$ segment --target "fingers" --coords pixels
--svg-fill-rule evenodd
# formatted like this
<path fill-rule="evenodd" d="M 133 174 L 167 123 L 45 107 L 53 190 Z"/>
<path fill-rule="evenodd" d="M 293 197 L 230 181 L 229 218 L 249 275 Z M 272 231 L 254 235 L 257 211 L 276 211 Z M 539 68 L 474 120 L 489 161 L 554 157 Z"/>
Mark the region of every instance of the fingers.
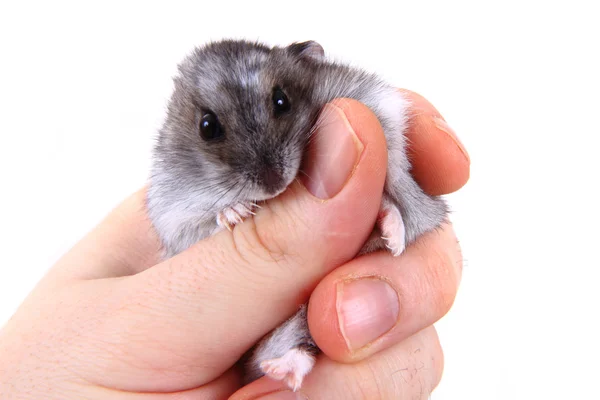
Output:
<path fill-rule="evenodd" d="M 462 258 L 456 238 L 450 226 L 446 224 L 442 229 L 428 233 L 419 239 L 398 258 L 385 253 L 371 254 L 354 260 L 335 270 L 321 281 L 311 296 L 308 312 L 309 329 L 318 345 L 331 359 L 344 362 L 356 362 L 394 345 L 437 321 L 449 310 L 455 298 L 461 275 Z"/>
<path fill-rule="evenodd" d="M 412 166 L 412 173 L 415 179 L 426 192 L 432 195 L 440 195 L 447 194 L 457 191 L 467 182 L 470 172 L 470 158 L 464 147 L 456 135 L 433 105 L 420 95 L 406 90 L 401 90 L 413 104 L 410 110 L 411 117 L 407 137 L 409 141 L 408 153 Z"/>
<path fill-rule="evenodd" d="M 224 231 L 201 242 L 182 253 L 141 273 L 115 282 L 112 298 L 120 297 L 119 305 L 104 324 L 108 336 L 120 347 L 140 355 L 140 365 L 154 366 L 168 358 L 178 360 L 177 365 L 161 373 L 159 379 L 151 368 L 141 369 L 139 379 L 151 381 L 155 388 L 166 385 L 195 386 L 210 381 L 231 367 L 241 355 L 270 330 L 285 320 L 304 302 L 318 281 L 336 267 L 354 257 L 371 232 L 380 204 L 387 162 L 385 139 L 379 122 L 365 106 L 355 101 L 341 99 L 324 111 L 324 120 L 312 143 L 315 159 L 305 169 L 311 180 L 303 185 L 295 183 L 287 192 L 265 205 L 255 217 L 235 226 L 232 232 Z M 105 369 L 116 370 L 123 359 L 107 357 Z M 107 354 L 113 354 L 115 349 L 108 349 Z"/>
<path fill-rule="evenodd" d="M 363 361 L 352 364 L 338 363 L 322 355 L 318 360 L 312 372 L 306 377 L 302 387 L 297 393 L 290 392 L 279 382 L 263 378 L 241 389 L 232 396 L 229 400 L 264 400 L 313 399 L 350 400 L 427 399 L 440 380 L 443 369 L 443 356 L 437 335 L 433 326 L 415 334 L 404 341 Z"/>

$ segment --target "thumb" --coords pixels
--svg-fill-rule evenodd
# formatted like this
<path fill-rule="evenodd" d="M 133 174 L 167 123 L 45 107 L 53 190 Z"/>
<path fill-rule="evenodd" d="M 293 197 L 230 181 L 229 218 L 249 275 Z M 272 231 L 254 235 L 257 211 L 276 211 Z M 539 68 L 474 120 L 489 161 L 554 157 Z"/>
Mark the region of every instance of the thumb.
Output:
<path fill-rule="evenodd" d="M 135 331 L 135 337 L 118 341 L 132 351 L 136 346 L 149 365 L 176 354 L 178 366 L 172 373 L 163 372 L 158 379 L 153 376 L 153 390 L 159 390 L 162 379 L 168 387 L 176 383 L 192 387 L 211 381 L 228 369 L 260 338 L 292 314 L 300 304 L 305 302 L 316 284 L 330 271 L 353 257 L 360 249 L 372 230 L 379 208 L 385 177 L 387 158 L 385 138 L 378 120 L 367 107 L 353 100 L 339 99 L 325 106 L 310 145 L 301 177 L 279 197 L 268 202 L 254 217 L 236 225 L 232 232 L 224 231 L 198 243 L 186 251 L 139 274 L 124 279 L 121 283 L 128 296 L 129 307 L 117 311 L 113 317 L 124 335 Z M 141 347 L 135 340 L 144 337 L 146 342 Z M 175 371 L 190 370 L 194 373 L 179 374 Z"/>

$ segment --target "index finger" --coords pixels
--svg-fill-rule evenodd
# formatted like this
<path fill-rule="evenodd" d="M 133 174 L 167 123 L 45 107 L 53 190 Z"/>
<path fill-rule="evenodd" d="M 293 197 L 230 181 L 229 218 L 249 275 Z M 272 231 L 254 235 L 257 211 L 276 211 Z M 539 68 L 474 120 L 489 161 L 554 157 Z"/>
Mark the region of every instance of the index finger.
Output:
<path fill-rule="evenodd" d="M 431 195 L 439 195 L 448 194 L 456 191 L 466 184 L 469 178 L 470 168 L 470 158 L 464 147 L 454 132 L 449 126 L 435 107 L 421 95 L 401 88 L 402 93 L 409 99 L 412 105 L 409 111 L 410 121 L 407 136 L 409 145 L 407 150 L 412 166 L 411 173 L 424 191 Z"/>

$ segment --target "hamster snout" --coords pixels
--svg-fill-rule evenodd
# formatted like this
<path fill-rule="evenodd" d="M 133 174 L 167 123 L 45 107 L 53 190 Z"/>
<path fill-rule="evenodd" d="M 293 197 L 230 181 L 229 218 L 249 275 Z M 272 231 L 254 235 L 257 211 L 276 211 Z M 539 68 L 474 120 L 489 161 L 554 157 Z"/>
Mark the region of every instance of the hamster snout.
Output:
<path fill-rule="evenodd" d="M 298 174 L 302 153 L 298 145 L 288 146 L 275 146 L 271 145 L 271 150 L 258 152 L 249 157 L 246 162 L 240 165 L 247 180 L 253 182 L 258 191 L 256 199 L 266 199 L 274 197 L 285 190 Z"/>
<path fill-rule="evenodd" d="M 283 178 L 281 174 L 270 166 L 266 166 L 262 172 L 261 177 L 262 185 L 264 188 L 265 192 L 274 194 L 281 190 L 283 185 Z"/>

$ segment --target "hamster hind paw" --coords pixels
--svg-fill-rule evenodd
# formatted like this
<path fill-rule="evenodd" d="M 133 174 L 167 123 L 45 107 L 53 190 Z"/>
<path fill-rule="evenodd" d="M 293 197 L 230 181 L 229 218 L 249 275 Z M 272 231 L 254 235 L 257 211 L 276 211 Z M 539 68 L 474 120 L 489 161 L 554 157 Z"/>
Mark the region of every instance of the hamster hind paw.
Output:
<path fill-rule="evenodd" d="M 382 236 L 387 248 L 389 249 L 393 256 L 399 256 L 405 249 L 405 228 L 402 216 L 397 206 L 390 201 L 384 199 L 382 202 L 379 214 L 378 223 Z"/>
<path fill-rule="evenodd" d="M 311 354 L 305 351 L 298 349 L 293 349 L 286 352 L 282 357 L 261 362 L 260 365 L 261 370 L 271 379 L 284 381 L 291 390 L 296 391 L 301 387 L 304 378 L 312 369 L 315 363 L 315 357 Z"/>
<path fill-rule="evenodd" d="M 222 228 L 226 228 L 227 230 L 231 231 L 234 226 L 239 223 L 243 222 L 244 219 L 256 214 L 255 213 L 254 210 L 257 206 L 255 203 L 245 202 L 243 203 L 239 203 L 227 208 L 223 209 L 217 216 L 217 225 Z"/>

